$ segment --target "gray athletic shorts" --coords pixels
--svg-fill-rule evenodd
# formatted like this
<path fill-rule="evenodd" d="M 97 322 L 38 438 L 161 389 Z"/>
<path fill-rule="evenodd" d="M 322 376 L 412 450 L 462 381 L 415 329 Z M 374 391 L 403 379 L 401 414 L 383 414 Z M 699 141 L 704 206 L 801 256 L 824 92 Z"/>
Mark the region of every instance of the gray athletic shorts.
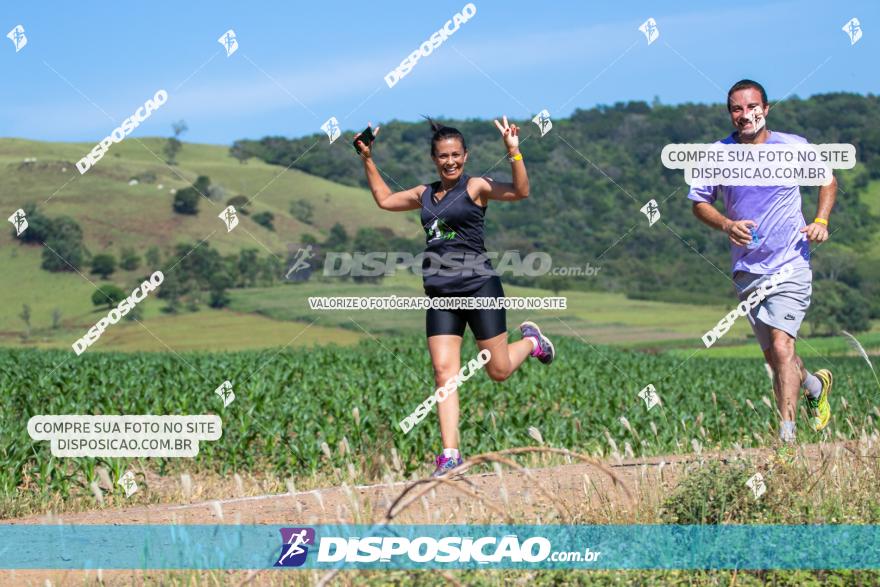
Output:
<path fill-rule="evenodd" d="M 810 268 L 803 267 L 794 270 L 788 278 L 778 284 L 748 315 L 749 322 L 763 351 L 771 346 L 770 327 L 784 331 L 795 339 L 810 303 L 812 288 L 812 272 Z M 751 292 L 771 278 L 771 275 L 755 274 L 741 271 L 736 273 L 733 278 L 741 301 L 746 299 Z"/>

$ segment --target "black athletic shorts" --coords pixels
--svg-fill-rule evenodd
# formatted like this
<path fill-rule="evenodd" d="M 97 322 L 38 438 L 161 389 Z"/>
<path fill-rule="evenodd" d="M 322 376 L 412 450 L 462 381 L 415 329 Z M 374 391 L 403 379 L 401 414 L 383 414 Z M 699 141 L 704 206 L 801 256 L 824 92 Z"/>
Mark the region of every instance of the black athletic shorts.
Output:
<path fill-rule="evenodd" d="M 426 331 L 428 337 L 439 335 L 455 335 L 462 336 L 466 325 L 469 325 L 477 340 L 487 340 L 507 331 L 506 324 L 506 309 L 454 310 L 427 309 L 426 318 Z M 504 297 L 504 293 L 499 276 L 493 276 L 475 292 L 464 295 L 453 294 L 449 297 Z"/>

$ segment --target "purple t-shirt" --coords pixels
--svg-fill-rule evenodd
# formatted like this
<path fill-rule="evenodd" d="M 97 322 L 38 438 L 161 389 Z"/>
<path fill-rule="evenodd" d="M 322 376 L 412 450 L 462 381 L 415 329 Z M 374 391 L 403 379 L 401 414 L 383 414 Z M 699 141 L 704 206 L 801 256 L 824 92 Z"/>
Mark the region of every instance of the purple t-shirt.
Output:
<path fill-rule="evenodd" d="M 731 244 L 732 272 L 745 271 L 757 274 L 770 274 L 778 272 L 788 262 L 793 268 L 810 267 L 809 243 L 805 234 L 799 231 L 806 225 L 801 208 L 801 195 L 798 185 L 782 186 L 692 186 L 687 197 L 694 202 L 714 203 L 720 193 L 723 198 L 727 217 L 733 220 L 752 220 L 757 223 L 757 229 L 760 245 L 752 249 Z M 797 135 L 774 131 L 769 134 L 766 144 L 807 143 L 806 139 Z M 715 144 L 735 144 L 736 140 L 732 134 Z"/>

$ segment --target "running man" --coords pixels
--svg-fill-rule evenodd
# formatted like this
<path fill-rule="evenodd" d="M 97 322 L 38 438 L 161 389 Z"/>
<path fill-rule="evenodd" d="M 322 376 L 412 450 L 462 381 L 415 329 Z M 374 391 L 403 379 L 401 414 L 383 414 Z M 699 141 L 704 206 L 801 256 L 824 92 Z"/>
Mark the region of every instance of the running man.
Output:
<path fill-rule="evenodd" d="M 431 156 L 440 177 L 439 181 L 393 193 L 381 176 L 372 158 L 371 147 L 362 141 L 357 142 L 373 197 L 380 208 L 390 211 L 421 210 L 421 221 L 426 234 L 425 259 L 423 265 L 423 282 L 426 295 L 433 298 L 443 296 L 490 298 L 504 298 L 501 280 L 488 259 L 484 242 L 484 217 L 490 200 L 515 201 L 529 197 L 529 183 L 522 155 L 519 150 L 519 128 L 504 116 L 502 123 L 494 122 L 502 137 L 512 168 L 512 183 L 497 182 L 487 177 L 470 177 L 463 172 L 468 156 L 465 138 L 457 129 L 440 125 L 429 119 L 433 133 L 431 141 Z M 428 309 L 426 316 L 426 332 L 437 388 L 442 387 L 459 372 L 462 339 L 466 325 L 470 327 L 480 350 L 488 349 L 491 355 L 485 368 L 490 378 L 500 382 L 511 376 L 530 355 L 545 364 L 551 363 L 555 355 L 554 346 L 533 322 L 520 324 L 521 340 L 508 344 L 506 311 L 502 309 L 448 310 Z M 443 452 L 436 457 L 434 476 L 444 475 L 463 462 L 459 450 L 459 399 L 457 393 L 450 393 L 445 400 L 437 404 Z M 378 137 L 379 127 L 373 133 Z"/>
<path fill-rule="evenodd" d="M 815 431 L 826 428 L 831 415 L 828 399 L 833 380 L 831 372 L 823 369 L 810 374 L 795 349 L 797 334 L 810 302 L 812 277 L 809 242 L 821 243 L 828 239 L 828 221 L 836 196 L 837 183 L 833 177 L 830 185 L 819 187 L 818 208 L 814 221 L 807 226 L 802 213 L 799 186 L 692 186 L 687 198 L 693 201 L 693 214 L 704 223 L 727 234 L 731 245 L 733 279 L 741 301 L 787 264 L 795 271 L 781 283 L 747 316 L 773 374 L 773 386 L 781 421 L 779 435 L 781 441 L 780 456 L 789 460 L 794 453 L 796 406 L 800 388 L 802 388 Z M 768 130 L 766 122 L 770 109 L 765 89 L 754 80 L 740 80 L 728 92 L 728 111 L 735 131 L 719 143 L 765 144 L 808 143 L 802 136 Z M 726 216 L 712 206 L 719 195 L 723 198 Z"/>

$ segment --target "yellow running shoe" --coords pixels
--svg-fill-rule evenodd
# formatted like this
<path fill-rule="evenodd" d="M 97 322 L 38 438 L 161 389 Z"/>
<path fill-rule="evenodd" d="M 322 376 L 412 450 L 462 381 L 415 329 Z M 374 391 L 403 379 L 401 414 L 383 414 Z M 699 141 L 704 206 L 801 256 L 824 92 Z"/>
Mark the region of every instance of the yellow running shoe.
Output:
<path fill-rule="evenodd" d="M 833 378 L 831 372 L 826 369 L 821 369 L 815 372 L 815 376 L 822 382 L 822 390 L 820 395 L 817 399 L 810 398 L 805 389 L 805 397 L 809 412 L 812 417 L 812 426 L 815 431 L 822 431 L 827 425 L 831 416 L 830 405 L 828 399 L 833 383 Z"/>

